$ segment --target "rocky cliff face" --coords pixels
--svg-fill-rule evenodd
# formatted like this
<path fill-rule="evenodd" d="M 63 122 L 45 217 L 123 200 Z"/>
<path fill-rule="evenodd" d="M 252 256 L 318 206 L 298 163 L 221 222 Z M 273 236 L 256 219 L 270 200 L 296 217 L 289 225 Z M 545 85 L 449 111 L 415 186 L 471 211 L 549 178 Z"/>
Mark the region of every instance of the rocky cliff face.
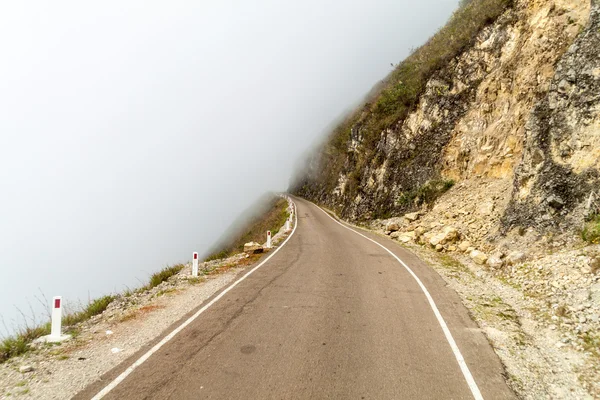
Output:
<path fill-rule="evenodd" d="M 462 183 L 485 196 L 486 184 L 496 187 L 496 231 L 504 232 L 519 226 L 543 228 L 569 226 L 583 218 L 585 204 L 598 181 L 597 165 L 600 159 L 600 145 L 598 137 L 598 86 L 600 82 L 598 66 L 599 31 L 598 1 L 584 0 L 517 0 L 500 17 L 480 31 L 474 42 L 458 56 L 431 76 L 415 108 L 405 117 L 383 131 L 374 143 L 365 139 L 360 122 L 346 128 L 351 132 L 342 158 L 343 168 L 334 169 L 329 161 L 319 163 L 318 157 L 311 162 L 313 169 L 296 187 L 298 193 L 333 207 L 351 221 L 390 217 L 421 208 L 428 209 L 453 183 Z"/>
<path fill-rule="evenodd" d="M 514 175 L 514 185 L 511 201 L 503 220 L 508 227 L 515 226 L 556 227 L 564 230 L 581 225 L 581 221 L 595 212 L 596 191 L 600 188 L 600 174 L 598 169 L 600 158 L 600 7 L 596 3 L 591 10 L 589 23 L 557 64 L 550 88 L 541 100 L 537 102 L 524 128 L 523 155 Z"/>

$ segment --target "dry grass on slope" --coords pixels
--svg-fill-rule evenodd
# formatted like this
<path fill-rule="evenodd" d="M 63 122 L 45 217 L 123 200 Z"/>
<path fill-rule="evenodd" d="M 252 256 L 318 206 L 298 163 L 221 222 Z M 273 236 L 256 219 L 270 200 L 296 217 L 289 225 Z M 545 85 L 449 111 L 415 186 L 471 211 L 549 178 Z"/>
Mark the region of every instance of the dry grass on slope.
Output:
<path fill-rule="evenodd" d="M 287 208 L 288 204 L 287 200 L 280 198 L 274 198 L 271 202 L 266 212 L 255 217 L 247 223 L 237 236 L 235 236 L 220 250 L 215 252 L 204 260 L 209 261 L 226 258 L 236 253 L 243 251 L 244 243 L 253 242 L 263 243 L 266 239 L 266 233 L 269 229 L 274 237 L 284 224 L 289 215 Z"/>

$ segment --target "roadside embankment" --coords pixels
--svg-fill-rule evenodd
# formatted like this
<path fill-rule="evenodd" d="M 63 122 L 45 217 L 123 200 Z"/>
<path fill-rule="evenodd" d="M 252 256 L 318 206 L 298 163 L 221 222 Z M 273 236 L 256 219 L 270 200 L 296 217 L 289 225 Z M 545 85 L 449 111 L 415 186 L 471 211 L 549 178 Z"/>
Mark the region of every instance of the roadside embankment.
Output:
<path fill-rule="evenodd" d="M 237 275 L 259 260 L 263 255 L 239 252 L 238 240 L 255 239 L 263 243 L 266 239 L 266 227 L 276 233 L 271 240 L 275 248 L 287 235 L 283 226 L 293 206 L 290 199 L 276 197 L 270 201 L 264 212 L 241 225 L 242 234 L 235 237 L 226 257 L 213 259 L 201 263 L 199 277 L 193 278 L 191 263 L 174 265 L 156 273 L 150 279 L 148 284 L 140 288 L 106 296 L 77 313 L 65 316 L 63 320 L 64 329 L 73 338 L 60 344 L 51 344 L 30 338 L 24 343 L 25 349 L 19 354 L 6 357 L 0 365 L 0 398 L 18 397 L 36 399 L 63 399 L 71 397 L 108 371 L 160 336 L 174 323 L 181 319 L 223 288 L 235 280 Z M 45 333 L 45 326 L 39 330 Z"/>

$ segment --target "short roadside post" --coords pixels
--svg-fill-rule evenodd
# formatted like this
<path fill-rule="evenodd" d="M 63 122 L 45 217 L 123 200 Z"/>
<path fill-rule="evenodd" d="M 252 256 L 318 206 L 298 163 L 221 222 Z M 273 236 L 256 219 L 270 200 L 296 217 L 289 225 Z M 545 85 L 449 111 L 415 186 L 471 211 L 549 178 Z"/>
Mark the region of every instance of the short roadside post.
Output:
<path fill-rule="evenodd" d="M 286 221 L 285 227 L 286 233 L 288 230 L 289 232 L 291 228 L 290 227 L 290 223 L 289 219 L 287 220 Z"/>
<path fill-rule="evenodd" d="M 62 314 L 62 296 L 54 296 L 53 299 L 53 306 L 51 316 L 52 320 L 51 324 L 51 328 L 50 339 L 59 339 L 62 334 L 61 330 Z"/>
<path fill-rule="evenodd" d="M 271 248 L 271 231 L 267 231 L 267 242 L 266 246 L 267 248 Z"/>
<path fill-rule="evenodd" d="M 41 339 L 47 342 L 61 342 L 70 338 L 70 335 L 63 335 L 61 326 L 62 322 L 62 296 L 55 296 L 52 301 L 51 324 L 51 330 L 50 335 L 44 336 Z"/>
<path fill-rule="evenodd" d="M 192 271 L 192 275 L 193 277 L 197 277 L 198 275 L 198 254 L 197 252 L 193 252 L 193 260 Z"/>

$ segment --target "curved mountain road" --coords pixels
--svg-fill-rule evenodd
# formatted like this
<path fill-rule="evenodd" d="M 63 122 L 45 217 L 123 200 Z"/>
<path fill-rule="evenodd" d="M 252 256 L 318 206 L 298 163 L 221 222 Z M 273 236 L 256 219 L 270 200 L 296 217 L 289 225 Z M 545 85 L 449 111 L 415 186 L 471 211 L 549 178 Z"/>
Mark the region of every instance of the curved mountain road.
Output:
<path fill-rule="evenodd" d="M 334 220 L 313 204 L 301 199 L 294 199 L 297 206 L 297 228 L 284 246 L 263 265 L 211 303 L 201 314 L 125 376 L 124 372 L 158 342 L 151 344 L 77 395 L 77 399 L 91 399 L 103 390 L 105 399 L 485 399 L 515 399 L 514 395 L 505 383 L 501 364 L 485 337 L 471 319 L 456 293 L 447 287 L 441 277 L 417 257 L 393 241 L 359 230 L 360 235 Z M 428 298 L 410 270 L 417 276 L 432 299 Z M 165 335 L 178 328 L 182 321 L 168 330 Z"/>

